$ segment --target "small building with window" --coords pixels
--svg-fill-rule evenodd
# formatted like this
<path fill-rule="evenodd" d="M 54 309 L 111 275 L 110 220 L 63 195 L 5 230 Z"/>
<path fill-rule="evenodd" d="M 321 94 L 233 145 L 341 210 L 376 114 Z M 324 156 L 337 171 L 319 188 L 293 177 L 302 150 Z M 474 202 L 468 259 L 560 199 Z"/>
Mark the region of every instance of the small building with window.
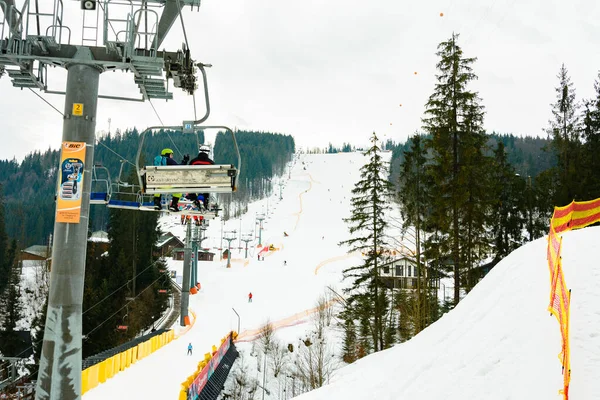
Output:
<path fill-rule="evenodd" d="M 213 261 L 215 255 L 216 254 L 203 249 L 198 249 L 198 261 Z M 185 251 L 184 248 L 175 248 L 172 252 L 173 259 L 181 261 L 184 260 L 185 255 Z"/>
<path fill-rule="evenodd" d="M 156 245 L 158 252 L 154 255 L 161 257 L 175 255 L 173 251 L 179 248 L 183 248 L 184 244 L 182 241 L 170 232 L 168 232 L 159 237 Z"/>
<path fill-rule="evenodd" d="M 48 260 L 51 252 L 51 247 L 44 245 L 33 245 L 21 251 L 21 260 L 30 260 L 43 261 Z"/>
<path fill-rule="evenodd" d="M 416 290 L 418 287 L 418 281 L 419 273 L 417 264 L 414 258 L 407 256 L 401 256 L 380 266 L 380 277 L 388 288 L 395 289 L 407 289 Z M 421 275 L 426 288 L 435 289 L 439 289 L 439 277 L 432 275 L 424 261 L 421 266 L 423 269 Z"/>

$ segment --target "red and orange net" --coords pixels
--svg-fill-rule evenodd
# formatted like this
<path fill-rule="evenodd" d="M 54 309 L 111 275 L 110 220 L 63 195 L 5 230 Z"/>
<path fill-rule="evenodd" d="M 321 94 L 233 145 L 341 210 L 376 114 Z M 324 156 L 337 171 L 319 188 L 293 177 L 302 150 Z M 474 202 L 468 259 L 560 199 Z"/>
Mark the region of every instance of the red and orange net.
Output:
<path fill-rule="evenodd" d="M 568 400 L 568 395 L 571 371 L 570 366 L 569 339 L 569 320 L 570 290 L 567 289 L 562 268 L 561 252 L 562 246 L 562 238 L 559 234 L 566 231 L 583 228 L 589 225 L 600 221 L 600 198 L 595 200 L 583 202 L 575 202 L 563 207 L 555 207 L 553 216 L 550 225 L 550 231 L 548 237 L 547 257 L 551 281 L 550 301 L 548 309 L 559 321 L 562 340 L 562 346 L 559 358 L 562 364 L 564 381 L 564 386 L 560 393 Z"/>

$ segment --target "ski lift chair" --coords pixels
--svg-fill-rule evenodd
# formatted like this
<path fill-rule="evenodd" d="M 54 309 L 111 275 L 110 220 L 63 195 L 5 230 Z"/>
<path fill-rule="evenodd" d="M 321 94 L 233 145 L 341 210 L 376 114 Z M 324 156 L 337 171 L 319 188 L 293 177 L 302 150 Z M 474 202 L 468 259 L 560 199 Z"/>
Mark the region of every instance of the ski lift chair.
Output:
<path fill-rule="evenodd" d="M 148 128 L 140 134 L 140 144 L 137 155 L 136 164 L 138 172 L 139 183 L 144 193 L 151 194 L 196 193 L 231 193 L 236 191 L 236 179 L 239 179 L 241 163 L 241 158 L 234 131 L 224 126 L 194 126 L 194 121 L 184 122 L 183 126 L 174 126 L 168 127 L 160 126 Z M 207 129 L 220 129 L 231 133 L 235 150 L 237 154 L 237 167 L 232 164 L 151 166 L 140 167 L 140 161 L 142 148 L 146 133 L 156 129 L 169 129 L 180 130 L 184 133 L 193 133 L 197 135 L 200 130 Z"/>
<path fill-rule="evenodd" d="M 92 166 L 92 179 L 90 197 L 90 204 L 98 204 L 105 205 L 109 203 L 112 194 L 111 185 L 110 174 L 107 168 L 98 163 Z"/>

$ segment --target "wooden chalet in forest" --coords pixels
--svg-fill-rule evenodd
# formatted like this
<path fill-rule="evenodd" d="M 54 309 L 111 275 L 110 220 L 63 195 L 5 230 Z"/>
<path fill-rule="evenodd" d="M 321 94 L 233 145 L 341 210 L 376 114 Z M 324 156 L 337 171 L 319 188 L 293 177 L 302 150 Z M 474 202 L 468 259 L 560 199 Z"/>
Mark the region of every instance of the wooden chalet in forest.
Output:
<path fill-rule="evenodd" d="M 215 255 L 216 254 L 203 249 L 198 249 L 198 261 L 213 261 Z M 184 260 L 184 255 L 185 253 L 183 248 L 174 248 L 172 254 L 174 260 Z"/>
<path fill-rule="evenodd" d="M 28 260 L 45 261 L 49 259 L 51 255 L 51 247 L 46 245 L 33 245 L 21 251 L 21 260 Z"/>
<path fill-rule="evenodd" d="M 110 243 L 107 232 L 100 230 L 92 233 L 88 239 L 88 242 L 92 242 L 94 243 L 104 251 L 108 251 L 109 247 L 110 247 Z"/>
<path fill-rule="evenodd" d="M 418 269 L 416 261 L 413 257 L 402 255 L 380 266 L 380 277 L 388 288 L 414 290 L 418 289 Z M 430 289 L 438 289 L 440 285 L 439 277 L 432 273 L 425 263 L 422 263 L 421 268 L 424 268 L 424 272 L 422 275 L 424 286 Z"/>
<path fill-rule="evenodd" d="M 164 257 L 165 256 L 174 256 L 174 249 L 181 248 L 185 245 L 182 241 L 170 232 L 168 232 L 159 237 L 156 246 L 158 248 L 156 256 Z"/>

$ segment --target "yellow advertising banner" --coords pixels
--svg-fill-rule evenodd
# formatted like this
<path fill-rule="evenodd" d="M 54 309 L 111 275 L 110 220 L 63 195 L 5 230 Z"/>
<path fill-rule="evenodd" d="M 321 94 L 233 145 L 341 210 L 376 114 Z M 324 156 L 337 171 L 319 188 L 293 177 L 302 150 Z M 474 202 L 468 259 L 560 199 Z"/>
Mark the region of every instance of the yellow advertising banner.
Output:
<path fill-rule="evenodd" d="M 80 218 L 84 173 L 84 163 L 86 151 L 86 147 L 85 142 L 70 142 L 64 141 L 62 145 L 57 202 L 56 222 L 69 223 L 80 223 Z"/>

